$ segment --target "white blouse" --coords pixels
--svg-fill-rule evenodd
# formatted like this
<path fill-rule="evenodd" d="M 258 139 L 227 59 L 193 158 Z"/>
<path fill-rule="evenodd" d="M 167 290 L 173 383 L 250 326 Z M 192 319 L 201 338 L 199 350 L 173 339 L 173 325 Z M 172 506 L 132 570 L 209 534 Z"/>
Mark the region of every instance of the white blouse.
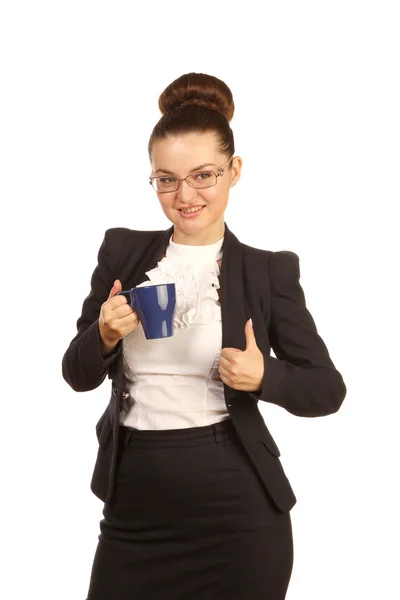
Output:
<path fill-rule="evenodd" d="M 166 338 L 147 340 L 141 323 L 122 340 L 125 393 L 124 406 L 120 415 L 120 424 L 137 429 L 175 429 L 209 425 L 230 418 L 225 402 L 223 384 L 218 371 L 222 339 L 221 308 L 218 295 L 220 269 L 217 262 L 222 256 L 223 238 L 212 244 L 197 246 L 174 243 L 171 235 L 165 256 L 154 269 L 145 273 L 150 278 L 136 287 L 174 282 L 176 286 L 176 304 L 173 336 Z"/>

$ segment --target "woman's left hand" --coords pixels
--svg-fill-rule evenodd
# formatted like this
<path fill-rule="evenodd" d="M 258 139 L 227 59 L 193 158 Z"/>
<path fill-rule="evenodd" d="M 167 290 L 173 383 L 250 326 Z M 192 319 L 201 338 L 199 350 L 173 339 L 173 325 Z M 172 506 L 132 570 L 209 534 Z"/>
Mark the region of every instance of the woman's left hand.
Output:
<path fill-rule="evenodd" d="M 264 357 L 257 345 L 251 320 L 249 319 L 245 325 L 246 347 L 244 351 L 234 348 L 222 348 L 218 370 L 222 381 L 231 388 L 242 391 L 256 391 L 261 388 L 264 376 Z"/>

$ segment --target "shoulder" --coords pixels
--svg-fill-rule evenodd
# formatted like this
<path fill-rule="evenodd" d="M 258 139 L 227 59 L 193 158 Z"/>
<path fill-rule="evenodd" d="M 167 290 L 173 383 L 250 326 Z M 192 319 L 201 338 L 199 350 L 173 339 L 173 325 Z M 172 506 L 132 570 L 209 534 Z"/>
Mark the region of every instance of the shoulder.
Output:
<path fill-rule="evenodd" d="M 253 261 L 253 263 L 259 263 L 268 264 L 268 268 L 279 269 L 277 270 L 299 268 L 299 256 L 294 251 L 288 250 L 283 250 L 275 251 L 262 249 L 242 243 L 244 254 L 247 260 Z"/>
<path fill-rule="evenodd" d="M 116 227 L 112 228 L 109 228 L 105 231 L 103 243 L 110 252 L 121 252 L 125 251 L 130 252 L 139 247 L 144 248 L 151 244 L 162 232 L 158 230 L 136 230 L 124 227 Z"/>
<path fill-rule="evenodd" d="M 163 231 L 159 230 L 136 230 L 124 227 L 113 227 L 115 228 L 110 228 L 105 231 L 105 238 L 112 243 L 112 242 L 131 241 L 150 239 L 158 235 Z"/>
<path fill-rule="evenodd" d="M 135 230 L 124 227 L 114 227 L 106 229 L 104 235 L 98 254 L 98 262 L 105 262 L 116 266 L 128 256 L 132 257 L 134 254 L 139 256 L 154 240 L 160 232 L 155 230 L 148 231 L 142 230 Z"/>

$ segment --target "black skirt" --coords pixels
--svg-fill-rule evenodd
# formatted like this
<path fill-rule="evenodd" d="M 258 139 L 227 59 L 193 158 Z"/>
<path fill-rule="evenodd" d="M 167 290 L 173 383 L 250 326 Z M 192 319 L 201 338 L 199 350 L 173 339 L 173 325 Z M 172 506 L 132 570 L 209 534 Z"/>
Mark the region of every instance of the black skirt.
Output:
<path fill-rule="evenodd" d="M 293 544 L 290 512 L 280 512 L 271 502 L 232 424 L 229 419 L 213 425 L 174 430 L 136 430 L 121 426 L 114 497 L 111 502 L 104 505 L 98 544 L 93 563 L 87 600 L 285 600 L 293 565 Z"/>

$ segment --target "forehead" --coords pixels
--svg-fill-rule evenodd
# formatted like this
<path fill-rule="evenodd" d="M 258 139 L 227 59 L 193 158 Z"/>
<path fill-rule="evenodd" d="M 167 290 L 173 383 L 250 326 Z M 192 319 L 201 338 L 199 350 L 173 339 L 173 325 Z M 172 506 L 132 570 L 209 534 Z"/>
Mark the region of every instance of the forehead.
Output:
<path fill-rule="evenodd" d="M 169 136 L 165 139 L 156 141 L 153 147 L 152 158 L 151 162 L 153 171 L 162 169 L 177 173 L 187 172 L 201 165 L 206 164 L 215 165 L 220 159 L 216 146 L 216 140 L 214 134 L 210 133 L 205 134 L 192 133 L 179 136 Z"/>

